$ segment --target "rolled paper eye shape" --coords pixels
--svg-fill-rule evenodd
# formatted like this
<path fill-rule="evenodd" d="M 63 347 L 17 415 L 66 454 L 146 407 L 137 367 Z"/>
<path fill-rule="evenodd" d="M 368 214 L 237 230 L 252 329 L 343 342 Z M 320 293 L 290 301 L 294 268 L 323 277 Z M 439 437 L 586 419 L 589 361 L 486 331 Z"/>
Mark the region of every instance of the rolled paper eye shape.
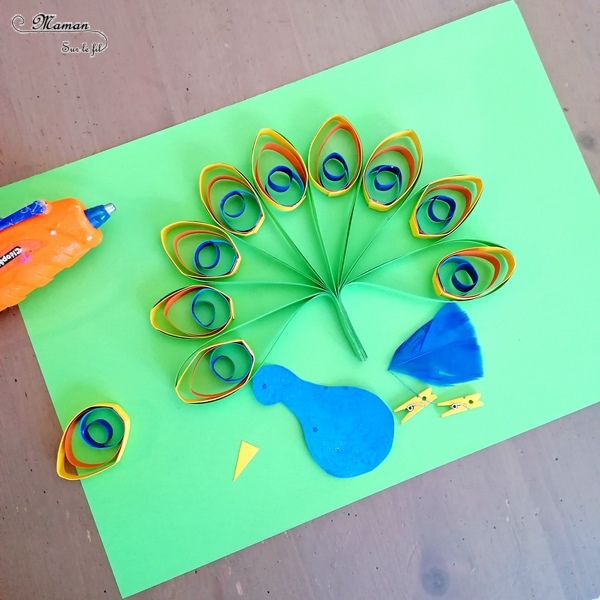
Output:
<path fill-rule="evenodd" d="M 417 135 L 411 129 L 393 134 L 381 142 L 375 149 L 366 164 L 363 176 L 363 192 L 368 206 L 374 210 L 385 211 L 401 203 L 407 198 L 416 183 L 422 167 L 422 150 Z"/>
<path fill-rule="evenodd" d="M 494 246 L 463 249 L 448 255 L 438 263 L 433 276 L 433 284 L 435 292 L 440 296 L 456 301 L 471 300 L 486 295 L 495 291 L 505 284 L 511 276 L 515 267 L 515 260 L 511 252 L 506 248 Z"/>
<path fill-rule="evenodd" d="M 361 172 L 363 155 L 362 145 L 357 132 L 347 119 L 340 115 L 334 115 L 327 120 L 318 131 L 311 143 L 308 156 L 308 168 L 311 181 L 321 192 L 331 197 L 342 195 L 349 191 L 357 182 Z"/>
<path fill-rule="evenodd" d="M 215 163 L 204 168 L 200 175 L 200 196 L 204 205 L 215 221 L 226 230 L 237 235 L 247 236 L 256 233 L 264 222 L 264 212 L 256 191 L 244 175 L 232 166 L 222 163 Z"/>
<path fill-rule="evenodd" d="M 308 173 L 302 157 L 290 142 L 278 133 L 271 129 L 262 129 L 257 133 L 252 152 L 252 170 L 254 179 L 259 192 L 264 199 L 277 209 L 285 211 L 290 211 L 298 207 L 306 196 L 308 181 Z"/>
<path fill-rule="evenodd" d="M 221 291 L 206 285 L 195 285 L 178 290 L 164 297 L 151 309 L 150 318 L 152 326 L 163 333 L 175 337 L 188 339 L 209 337 L 223 331 L 229 324 L 234 317 L 234 309 L 232 299 Z"/>
<path fill-rule="evenodd" d="M 249 380 L 255 363 L 255 358 L 249 346 L 241 339 L 211 345 L 197 351 L 186 361 L 177 377 L 176 386 L 176 391 L 181 400 L 187 403 L 207 403 L 221 399 L 241 389 Z"/>
<path fill-rule="evenodd" d="M 231 237 L 221 229 L 214 225 L 190 221 L 180 221 L 167 226 L 161 232 L 161 238 L 164 249 L 173 263 L 182 274 L 195 279 L 215 279 L 227 277 L 235 274 L 241 261 L 241 256 Z"/>
<path fill-rule="evenodd" d="M 65 430 L 60 442 L 57 458 L 57 473 L 61 478 L 69 480 L 78 480 L 90 477 L 115 465 L 121 458 L 127 444 L 130 428 L 130 420 L 128 415 L 119 405 L 111 403 L 99 403 L 84 409 L 73 418 Z"/>
<path fill-rule="evenodd" d="M 437 180 L 429 184 L 418 193 L 418 198 L 410 220 L 411 231 L 415 237 L 436 239 L 445 237 L 457 229 L 468 216 L 475 206 L 480 197 L 483 186 L 481 179 L 473 176 L 455 176 Z"/>

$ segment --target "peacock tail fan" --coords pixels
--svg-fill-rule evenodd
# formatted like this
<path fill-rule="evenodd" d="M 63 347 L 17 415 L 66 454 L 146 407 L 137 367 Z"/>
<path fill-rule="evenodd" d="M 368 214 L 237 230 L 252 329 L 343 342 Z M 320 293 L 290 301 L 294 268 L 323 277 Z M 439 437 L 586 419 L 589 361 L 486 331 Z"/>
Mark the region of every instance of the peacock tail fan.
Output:
<path fill-rule="evenodd" d="M 475 330 L 467 314 L 454 303 L 447 303 L 437 313 L 434 318 L 422 326 L 397 348 L 388 368 L 392 372 L 405 374 L 430 385 L 449 386 L 478 379 L 483 376 L 483 366 L 480 346 L 477 340 Z"/>

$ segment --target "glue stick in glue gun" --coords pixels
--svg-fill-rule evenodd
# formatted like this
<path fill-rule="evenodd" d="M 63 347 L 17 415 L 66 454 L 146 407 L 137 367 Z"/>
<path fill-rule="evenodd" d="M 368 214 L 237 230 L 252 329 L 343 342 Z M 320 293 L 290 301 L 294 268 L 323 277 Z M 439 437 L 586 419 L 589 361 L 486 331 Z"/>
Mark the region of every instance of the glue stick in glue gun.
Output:
<path fill-rule="evenodd" d="M 102 234 L 98 228 L 107 220 L 115 209 L 113 203 L 86 209 L 80 201 L 72 198 L 55 201 L 38 200 L 16 212 L 0 220 L 0 311 L 19 303 L 32 291 L 48 283 L 62 270 L 71 266 L 89 250 L 101 242 Z"/>

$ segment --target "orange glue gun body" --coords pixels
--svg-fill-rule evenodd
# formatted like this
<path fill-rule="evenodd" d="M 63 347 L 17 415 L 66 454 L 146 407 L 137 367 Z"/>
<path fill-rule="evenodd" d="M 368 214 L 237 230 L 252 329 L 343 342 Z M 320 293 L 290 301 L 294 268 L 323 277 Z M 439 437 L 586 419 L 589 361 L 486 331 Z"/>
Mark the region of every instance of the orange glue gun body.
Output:
<path fill-rule="evenodd" d="M 81 201 L 71 198 L 51 202 L 38 200 L 17 212 L 0 220 L 0 311 L 19 303 L 32 291 L 48 283 L 62 270 L 71 266 L 92 248 L 98 245 L 103 238 L 98 226 L 110 216 L 114 209 L 113 204 L 86 210 Z"/>

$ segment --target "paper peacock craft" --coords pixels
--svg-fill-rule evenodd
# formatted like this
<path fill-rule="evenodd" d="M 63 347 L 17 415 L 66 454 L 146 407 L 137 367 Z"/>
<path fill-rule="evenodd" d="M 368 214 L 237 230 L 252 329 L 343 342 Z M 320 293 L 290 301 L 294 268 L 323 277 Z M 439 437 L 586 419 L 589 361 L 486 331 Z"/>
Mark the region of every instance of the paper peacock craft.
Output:
<path fill-rule="evenodd" d="M 466 175 L 443 177 L 414 192 L 424 160 L 418 136 L 411 130 L 396 132 L 377 145 L 363 167 L 363 149 L 358 133 L 346 118 L 336 115 L 326 120 L 312 140 L 306 162 L 290 141 L 271 129 L 259 130 L 252 150 L 250 179 L 233 166 L 222 163 L 209 164 L 201 171 L 199 185 L 200 199 L 214 222 L 182 221 L 166 226 L 161 234 L 164 249 L 176 268 L 188 279 L 188 285 L 165 296 L 151 310 L 151 325 L 169 336 L 198 340 L 200 347 L 184 363 L 176 379 L 176 392 L 185 403 L 205 403 L 222 399 L 245 386 L 265 360 L 288 323 L 300 309 L 316 297 L 327 296 L 335 308 L 340 331 L 360 361 L 367 356 L 339 295 L 346 286 L 360 284 L 378 285 L 411 296 L 450 302 L 470 301 L 496 291 L 508 281 L 516 265 L 512 253 L 504 247 L 482 241 L 448 238 L 469 215 L 481 197 L 482 183 L 478 177 Z M 426 347 L 448 323 L 459 324 L 462 318 L 452 303 L 399 348 L 391 365 L 398 369 L 423 369 L 427 360 L 439 360 L 441 353 L 418 357 L 414 352 L 418 342 Z M 437 374 L 437 383 L 450 382 L 465 366 Z M 463 334 L 465 325 L 452 330 Z"/>

